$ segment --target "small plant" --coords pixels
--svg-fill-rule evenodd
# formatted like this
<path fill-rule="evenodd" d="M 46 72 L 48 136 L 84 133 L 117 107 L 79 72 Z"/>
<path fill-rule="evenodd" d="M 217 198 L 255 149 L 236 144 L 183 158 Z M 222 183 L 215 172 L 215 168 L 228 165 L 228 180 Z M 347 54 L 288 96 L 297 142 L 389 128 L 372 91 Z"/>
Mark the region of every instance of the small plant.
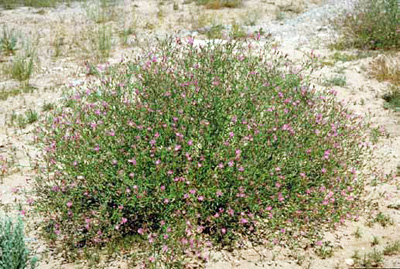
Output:
<path fill-rule="evenodd" d="M 8 29 L 5 25 L 3 28 L 2 34 L 0 37 L 0 52 L 1 52 L 6 55 L 14 55 L 17 49 L 18 41 L 17 35 L 13 29 Z"/>
<path fill-rule="evenodd" d="M 385 247 L 383 251 L 383 254 L 388 256 L 395 255 L 399 254 L 400 252 L 400 241 L 396 241 L 392 243 L 390 243 L 386 246 Z"/>
<path fill-rule="evenodd" d="M 373 222 L 378 223 L 383 227 L 386 227 L 390 225 L 393 225 L 393 221 L 390 217 L 386 215 L 381 212 L 380 211 L 374 219 Z"/>
<path fill-rule="evenodd" d="M 357 227 L 357 228 L 353 235 L 354 235 L 355 238 L 360 239 L 362 236 L 362 232 L 360 227 Z"/>
<path fill-rule="evenodd" d="M 49 102 L 45 102 L 42 107 L 42 111 L 46 112 L 47 111 L 53 110 L 55 107 L 54 103 Z"/>
<path fill-rule="evenodd" d="M 334 48 L 343 49 L 350 47 L 365 49 L 391 49 L 400 48 L 399 19 L 398 15 L 400 11 L 399 8 L 398 0 L 362 0 L 356 2 L 355 6 L 336 21 L 336 25 L 342 36 L 333 46 Z"/>
<path fill-rule="evenodd" d="M 36 258 L 29 259 L 29 251 L 25 245 L 24 238 L 24 229 L 22 221 L 20 218 L 15 222 L 12 221 L 10 217 L 4 216 L 0 216 L 0 268 L 34 268 L 37 262 Z"/>
<path fill-rule="evenodd" d="M 325 80 L 323 84 L 323 85 L 328 87 L 331 86 L 335 86 L 344 87 L 346 84 L 346 77 L 344 76 L 339 76 L 337 75 Z"/>
<path fill-rule="evenodd" d="M 378 237 L 377 236 L 373 236 L 373 240 L 371 242 L 371 246 L 375 246 L 379 245 L 380 242 Z"/>
<path fill-rule="evenodd" d="M 323 259 L 329 258 L 333 256 L 334 248 L 331 242 L 329 241 L 324 241 L 326 242 L 321 242 L 321 244 L 316 246 L 315 250 L 317 255 Z"/>

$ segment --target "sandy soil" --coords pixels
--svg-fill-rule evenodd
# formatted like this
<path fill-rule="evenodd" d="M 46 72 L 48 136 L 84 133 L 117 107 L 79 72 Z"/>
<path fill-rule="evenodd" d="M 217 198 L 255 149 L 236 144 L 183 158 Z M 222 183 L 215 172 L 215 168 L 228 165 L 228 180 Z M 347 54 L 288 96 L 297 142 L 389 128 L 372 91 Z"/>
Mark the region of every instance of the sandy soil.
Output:
<path fill-rule="evenodd" d="M 71 84 L 83 83 L 88 78 L 85 62 L 100 64 L 106 62 L 98 57 L 96 40 L 99 27 L 108 26 L 112 32 L 112 47 L 110 56 L 106 61 L 114 63 L 123 58 L 133 57 L 147 48 L 149 42 L 154 42 L 155 38 L 173 33 L 183 37 L 194 36 L 203 40 L 213 25 L 222 25 L 227 29 L 221 33 L 221 37 L 227 34 L 235 23 L 242 25 L 245 32 L 252 33 L 261 28 L 269 34 L 265 41 L 273 40 L 280 50 L 288 54 L 291 59 L 300 61 L 313 50 L 326 64 L 318 67 L 312 77 L 312 83 L 321 88 L 325 87 L 327 79 L 340 75 L 347 81 L 344 86 L 328 86 L 338 91 L 338 97 L 359 114 L 365 116 L 374 127 L 384 130 L 385 134 L 375 146 L 370 164 L 373 169 L 364 199 L 373 205 L 361 213 L 358 221 L 348 221 L 336 231 L 326 232 L 326 239 L 332 246 L 334 256 L 323 259 L 310 249 L 301 250 L 294 253 L 282 246 L 271 249 L 260 247 L 234 251 L 233 253 L 223 252 L 214 253 L 206 268 L 347 268 L 352 266 L 352 256 L 356 250 L 362 255 L 371 252 L 373 248 L 382 250 L 386 244 L 400 239 L 400 203 L 399 178 L 396 174 L 399 163 L 400 141 L 399 115 L 383 108 L 384 102 L 381 97 L 388 90 L 389 84 L 372 79 L 368 71 L 370 64 L 380 53 L 373 53 L 355 60 L 345 62 L 332 60 L 333 52 L 326 48 L 335 34 L 329 20 L 349 3 L 344 0 L 330 1 L 317 5 L 319 1 L 306 1 L 293 12 L 294 1 L 247 0 L 243 7 L 235 9 L 207 10 L 192 3 L 184 4 L 184 1 L 176 1 L 179 9 L 174 8 L 173 1 L 142 0 L 132 1 L 125 0 L 115 6 L 109 7 L 105 14 L 95 2 L 84 5 L 75 3 L 53 9 L 20 8 L 12 10 L 0 10 L 0 26 L 15 30 L 22 39 L 31 41 L 37 49 L 37 58 L 34 75 L 30 81 L 31 91 L 0 100 L 0 177 L 0 209 L 15 214 L 23 214 L 27 225 L 28 245 L 41 260 L 39 268 L 77 268 L 88 267 L 83 263 L 66 264 L 63 258 L 41 240 L 36 231 L 36 224 L 39 219 L 29 204 L 30 192 L 35 174 L 34 160 L 37 153 L 32 143 L 34 124 L 21 128 L 12 123 L 12 118 L 31 109 L 41 114 L 43 104 L 61 100 L 65 89 Z M 20 88 L 20 84 L 3 72 L 0 76 L 0 94 Z M 366 224 L 380 212 L 389 217 L 394 223 L 385 227 L 376 223 L 371 226 Z M 117 256 L 114 260 L 97 266 L 107 268 L 128 268 L 127 262 Z M 384 267 L 400 268 L 400 256 L 384 256 Z M 0 69 L 6 71 L 13 57 L 0 55 Z M 374 248 L 371 244 L 374 236 L 381 242 Z M 360 239 L 354 236 L 358 228 L 361 233 Z M 374 184 L 376 178 L 388 178 Z M 350 55 L 357 53 L 349 50 Z"/>

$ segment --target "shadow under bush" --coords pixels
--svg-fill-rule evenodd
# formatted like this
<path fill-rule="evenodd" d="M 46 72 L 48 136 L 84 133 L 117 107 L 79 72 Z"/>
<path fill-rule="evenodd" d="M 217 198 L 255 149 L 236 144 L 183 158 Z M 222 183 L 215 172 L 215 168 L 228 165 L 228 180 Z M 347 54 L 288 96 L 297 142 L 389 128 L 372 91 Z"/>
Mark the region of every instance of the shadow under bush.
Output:
<path fill-rule="evenodd" d="M 148 254 L 147 263 L 167 263 L 179 266 L 194 259 L 208 260 L 203 251 L 212 245 L 221 246 L 234 243 L 237 238 L 272 240 L 276 242 L 285 238 L 312 238 L 322 225 L 334 225 L 351 217 L 358 205 L 357 200 L 362 190 L 362 155 L 367 152 L 362 121 L 336 101 L 333 91 L 317 93 L 281 54 L 252 44 L 229 43 L 198 46 L 179 40 L 159 44 L 154 52 L 133 62 L 127 62 L 100 72 L 98 81 L 75 90 L 64 107 L 49 116 L 38 132 L 38 142 L 44 152 L 43 157 L 47 164 L 37 181 L 38 208 L 46 218 L 44 225 L 48 237 L 73 247 L 94 246 L 129 237 L 140 250 Z"/>

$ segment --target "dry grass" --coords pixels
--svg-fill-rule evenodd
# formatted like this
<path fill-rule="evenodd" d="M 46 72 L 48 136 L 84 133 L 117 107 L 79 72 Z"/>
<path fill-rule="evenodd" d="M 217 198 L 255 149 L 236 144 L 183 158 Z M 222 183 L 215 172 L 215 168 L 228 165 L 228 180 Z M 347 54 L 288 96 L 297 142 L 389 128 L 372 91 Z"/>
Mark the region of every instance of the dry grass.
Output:
<path fill-rule="evenodd" d="M 381 56 L 379 57 L 371 63 L 371 70 L 370 72 L 373 77 L 380 81 L 388 81 L 394 84 L 395 85 L 400 86 L 400 56 L 398 53 L 397 55 L 387 56 Z"/>

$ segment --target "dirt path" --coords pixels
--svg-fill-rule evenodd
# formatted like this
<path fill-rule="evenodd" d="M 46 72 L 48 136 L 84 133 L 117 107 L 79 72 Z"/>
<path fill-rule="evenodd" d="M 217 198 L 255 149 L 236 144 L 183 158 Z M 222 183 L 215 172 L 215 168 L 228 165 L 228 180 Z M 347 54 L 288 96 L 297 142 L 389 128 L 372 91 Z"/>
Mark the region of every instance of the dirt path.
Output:
<path fill-rule="evenodd" d="M 325 63 L 313 75 L 312 83 L 321 88 L 326 87 L 332 79 L 337 77 L 346 82 L 340 86 L 328 85 L 338 91 L 338 98 L 345 101 L 355 112 L 368 118 L 379 134 L 385 130 L 379 142 L 374 145 L 374 156 L 370 164 L 375 168 L 367 188 L 366 198 L 373 206 L 371 211 L 361 212 L 357 222 L 348 221 L 336 231 L 326 234 L 326 251 L 333 256 L 318 255 L 312 250 L 300 250 L 293 254 L 282 245 L 272 250 L 264 248 L 242 250 L 231 253 L 215 253 L 206 268 L 348 268 L 355 261 L 352 257 L 357 250 L 361 256 L 375 249 L 381 250 L 389 243 L 400 239 L 400 202 L 399 177 L 392 176 L 400 163 L 400 131 L 397 114 L 383 108 L 382 94 L 388 89 L 388 84 L 376 81 L 368 75 L 368 66 L 377 54 L 365 55 L 351 61 L 340 61 L 332 58 L 334 52 L 326 48 L 334 33 L 329 20 L 342 9 L 349 6 L 350 1 L 330 1 L 319 7 L 309 3 L 307 12 L 297 16 L 283 8 L 263 1 L 250 0 L 240 9 L 213 11 L 201 11 L 193 4 L 180 3 L 178 11 L 173 9 L 171 3 L 161 5 L 156 1 L 125 1 L 125 6 L 116 6 L 113 12 L 123 15 L 107 14 L 111 17 L 103 25 L 109 25 L 113 32 L 110 62 L 117 62 L 123 57 L 131 57 L 147 46 L 145 40 L 171 32 L 178 31 L 181 36 L 193 35 L 203 38 L 215 21 L 225 22 L 232 18 L 241 23 L 254 14 L 258 5 L 265 4 L 265 14 L 257 13 L 254 24 L 243 27 L 246 32 L 251 33 L 262 28 L 291 59 L 300 60 L 312 51 Z M 73 5 L 69 7 L 61 7 L 57 9 L 35 9 L 21 8 L 14 10 L 0 11 L 0 23 L 34 39 L 37 45 L 40 64 L 30 83 L 35 89 L 0 101 L 0 167 L 3 175 L 0 179 L 0 209 L 16 214 L 22 213 L 27 223 L 29 245 L 41 259 L 40 268 L 76 268 L 84 265 L 64 264 L 64 260 L 41 241 L 35 228 L 38 218 L 32 210 L 29 192 L 32 188 L 32 180 L 35 176 L 34 164 L 31 160 L 35 158 L 36 150 L 32 144 L 34 124 L 19 124 L 18 117 L 30 110 L 37 111 L 41 115 L 43 104 L 56 102 L 61 99 L 64 85 L 81 83 L 87 79 L 85 61 L 95 61 L 93 54 L 96 50 L 95 38 L 99 13 L 91 6 Z M 20 87 L 17 82 L 2 73 L 0 83 L 0 91 L 8 91 Z M 400 267 L 400 256 L 384 256 L 384 267 Z M 117 258 L 113 262 L 107 263 L 104 268 L 127 268 L 126 263 Z M 380 213 L 388 218 L 380 223 L 370 223 Z M 4 70 L 12 59 L 6 56 L 0 63 Z M 378 238 L 379 244 L 372 246 L 373 237 Z M 60 48 L 54 44 L 61 38 L 63 40 Z M 134 26 L 134 32 L 122 33 Z M 60 56 L 53 56 L 61 48 Z M 85 35 L 94 37 L 85 40 Z M 348 54 L 357 54 L 351 50 Z M 386 182 L 380 181 L 386 177 Z"/>

